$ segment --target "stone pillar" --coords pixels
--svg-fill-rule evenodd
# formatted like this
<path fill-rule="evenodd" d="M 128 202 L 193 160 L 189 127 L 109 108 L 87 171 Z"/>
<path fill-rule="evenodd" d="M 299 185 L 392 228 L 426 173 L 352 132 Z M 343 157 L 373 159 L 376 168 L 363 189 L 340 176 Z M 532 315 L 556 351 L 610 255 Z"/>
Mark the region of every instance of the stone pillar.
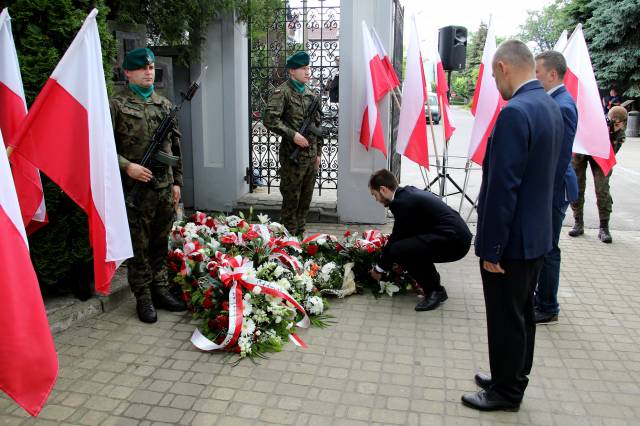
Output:
<path fill-rule="evenodd" d="M 235 18 L 232 14 L 210 24 L 202 56 L 202 64 L 191 68 L 191 77 L 194 81 L 199 75 L 203 66 L 208 65 L 206 77 L 198 93 L 192 102 L 192 124 L 194 187 L 194 205 L 195 209 L 230 211 L 235 200 L 248 192 L 249 188 L 244 178 L 249 159 L 248 144 L 248 44 L 246 36 L 246 25 L 235 23 Z"/>
<path fill-rule="evenodd" d="M 350 59 L 340 61 L 340 89 L 339 144 L 337 209 L 341 222 L 368 223 L 383 223 L 385 219 L 385 209 L 372 198 L 367 186 L 370 175 L 374 171 L 388 166 L 388 162 L 378 150 L 365 151 L 359 141 L 360 127 L 365 99 L 365 89 L 363 75 L 362 27 L 361 22 L 365 21 L 369 27 L 373 26 L 384 44 L 387 52 L 393 52 L 393 0 L 371 0 L 367 1 L 343 0 L 341 4 L 340 43 L 340 57 Z M 378 104 L 385 140 L 389 148 L 390 136 L 390 94 Z"/>

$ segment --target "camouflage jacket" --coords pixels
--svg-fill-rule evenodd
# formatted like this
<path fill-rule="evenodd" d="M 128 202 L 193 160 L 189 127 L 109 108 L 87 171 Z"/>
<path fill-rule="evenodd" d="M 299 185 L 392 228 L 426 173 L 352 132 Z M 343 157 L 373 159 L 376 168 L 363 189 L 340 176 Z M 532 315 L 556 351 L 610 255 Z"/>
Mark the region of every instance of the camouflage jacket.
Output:
<path fill-rule="evenodd" d="M 168 114 L 172 106 L 170 100 L 154 92 L 145 102 L 128 88 L 111 98 L 110 105 L 111 115 L 119 164 L 125 189 L 130 188 L 134 182 L 124 171 L 130 162 L 136 163 L 140 162 L 150 142 L 154 132 L 166 114 Z M 172 131 L 162 144 L 161 151 L 180 157 L 178 165 L 173 167 L 158 163 L 150 167 L 155 179 L 154 188 L 161 188 L 166 187 L 172 184 L 182 186 L 182 162 L 180 136 L 176 123 Z"/>
<path fill-rule="evenodd" d="M 610 141 L 612 145 L 615 154 L 616 153 L 617 154 L 622 145 L 625 141 L 626 126 L 621 129 L 615 132 L 610 133 Z"/>
<path fill-rule="evenodd" d="M 266 128 L 283 137 L 280 147 L 281 152 L 288 156 L 294 150 L 296 146 L 293 141 L 294 136 L 304 122 L 307 112 L 315 96 L 315 95 L 306 85 L 303 93 L 297 92 L 290 81 L 286 81 L 274 90 L 267 106 L 264 119 L 264 124 Z M 310 147 L 301 151 L 300 155 L 304 157 L 314 157 L 319 155 L 323 143 L 323 139 L 310 133 L 307 137 Z M 320 111 L 314 119 L 314 125 L 320 128 L 321 120 L 321 114 Z"/>

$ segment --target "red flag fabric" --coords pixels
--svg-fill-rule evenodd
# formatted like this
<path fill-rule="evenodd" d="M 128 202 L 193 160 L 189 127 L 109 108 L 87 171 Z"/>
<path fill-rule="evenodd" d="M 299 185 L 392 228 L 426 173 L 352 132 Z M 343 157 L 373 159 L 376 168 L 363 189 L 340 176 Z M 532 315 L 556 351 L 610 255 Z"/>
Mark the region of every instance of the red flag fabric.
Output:
<path fill-rule="evenodd" d="M 0 388 L 32 416 L 37 416 L 43 407 L 54 385 L 58 372 L 58 361 L 35 271 L 31 262 L 26 235 L 5 149 L 0 149 L 0 236 L 0 253 L 4 265 L 0 282 L 0 378 Z"/>
<path fill-rule="evenodd" d="M 507 103 L 502 98 L 498 90 L 491 71 L 493 57 L 497 48 L 493 28 L 489 26 L 485 43 L 480 71 L 477 82 L 472 109 L 472 113 L 475 117 L 469 148 L 469 157 L 476 163 L 482 165 L 484 158 L 488 139 L 492 131 L 501 108 Z"/>
<path fill-rule="evenodd" d="M 576 102 L 578 113 L 578 123 L 573 148 L 574 153 L 591 155 L 600 167 L 606 176 L 617 162 L 611 146 L 605 117 L 602 111 L 599 93 L 585 38 L 580 23 L 569 39 L 563 53 L 566 59 L 568 69 L 564 81 L 565 86 Z"/>
<path fill-rule="evenodd" d="M 20 156 L 40 169 L 88 214 L 90 240 L 93 250 L 96 293 L 108 294 L 112 277 L 118 265 L 133 254 L 127 219 L 104 77 L 95 8 L 88 16 L 79 32 L 34 103 L 29 114 L 20 127 L 12 156 Z"/>
<path fill-rule="evenodd" d="M 412 16 L 406 62 L 406 74 L 403 85 L 403 93 L 398 128 L 396 150 L 400 154 L 428 169 L 429 167 L 427 134 L 426 128 L 425 105 L 427 94 L 418 34 L 414 16 Z"/>
<path fill-rule="evenodd" d="M 386 144 L 384 138 L 380 116 L 377 106 L 377 102 L 381 99 L 380 93 L 384 92 L 388 87 L 386 80 L 386 72 L 379 58 L 370 34 L 365 22 L 362 23 L 364 63 L 363 63 L 365 86 L 365 92 L 362 123 L 360 133 L 360 142 L 367 150 L 371 147 L 380 150 L 386 158 L 387 154 Z"/>
<path fill-rule="evenodd" d="M 450 118 L 450 108 L 448 98 L 448 93 L 449 89 L 441 58 L 438 52 L 436 50 L 435 56 L 437 64 L 436 92 L 440 101 L 442 118 L 444 127 L 445 136 L 445 140 L 449 141 L 456 128 L 453 125 Z"/>
<path fill-rule="evenodd" d="M 398 78 L 395 70 L 389 58 L 380 38 L 374 28 L 371 28 L 371 35 L 379 58 L 385 71 L 385 80 L 388 86 L 387 91 L 391 91 L 396 87 L 400 86 L 400 82 Z M 378 100 L 382 98 L 380 97 Z"/>
<path fill-rule="evenodd" d="M 21 122 L 26 117 L 27 111 L 19 65 L 11 29 L 10 17 L 6 8 L 0 14 L 0 106 L 0 129 L 4 138 L 5 145 L 9 146 L 14 138 Z M 11 160 L 13 178 L 20 205 L 23 223 L 27 228 L 28 234 L 33 232 L 46 224 L 47 220 L 44 196 L 39 171 L 34 166 L 18 157 L 12 157 Z"/>

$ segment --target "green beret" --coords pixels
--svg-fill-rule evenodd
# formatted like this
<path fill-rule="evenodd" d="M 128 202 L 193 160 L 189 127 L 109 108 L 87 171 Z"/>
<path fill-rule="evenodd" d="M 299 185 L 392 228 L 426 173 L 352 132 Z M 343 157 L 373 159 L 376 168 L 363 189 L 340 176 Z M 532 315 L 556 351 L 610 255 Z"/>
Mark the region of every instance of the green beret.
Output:
<path fill-rule="evenodd" d="M 305 51 L 300 51 L 288 57 L 286 63 L 286 69 L 295 69 L 303 67 L 309 65 L 310 59 L 309 55 Z"/>
<path fill-rule="evenodd" d="M 123 69 L 128 70 L 134 70 L 139 69 L 155 61 L 155 57 L 152 51 L 146 47 L 144 48 L 139 48 L 132 50 L 126 54 L 122 66 Z"/>

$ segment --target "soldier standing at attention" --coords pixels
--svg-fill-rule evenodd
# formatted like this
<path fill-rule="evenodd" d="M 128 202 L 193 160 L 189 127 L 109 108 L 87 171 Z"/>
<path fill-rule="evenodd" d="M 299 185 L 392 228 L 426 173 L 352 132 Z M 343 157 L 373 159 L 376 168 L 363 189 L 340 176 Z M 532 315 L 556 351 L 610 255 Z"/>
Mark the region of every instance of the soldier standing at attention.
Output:
<path fill-rule="evenodd" d="M 134 257 L 128 261 L 128 281 L 137 301 L 137 315 L 142 322 L 152 323 L 157 321 L 156 307 L 172 311 L 184 311 L 186 307 L 183 301 L 177 299 L 168 291 L 167 254 L 167 238 L 172 226 L 173 212 L 180 199 L 182 180 L 180 134 L 175 123 L 173 130 L 162 144 L 161 151 L 177 158 L 177 166 L 159 164 L 148 169 L 139 164 L 150 143 L 154 132 L 166 114 L 170 112 L 171 102 L 154 91 L 155 71 L 153 52 L 147 48 L 139 48 L 127 53 L 122 65 L 129 87 L 111 99 L 110 106 L 115 139 L 125 196 L 130 192 L 136 180 L 143 183 L 135 206 L 127 206 L 127 213 L 133 245 Z"/>
<path fill-rule="evenodd" d="M 279 147 L 280 174 L 280 190 L 283 198 L 281 212 L 281 222 L 288 229 L 290 233 L 302 236 L 305 230 L 306 218 L 312 198 L 316 176 L 320 163 L 321 149 L 323 141 L 321 137 L 311 134 L 306 137 L 298 132 L 306 117 L 307 112 L 315 96 L 313 92 L 306 86 L 310 78 L 309 55 L 301 51 L 290 56 L 287 60 L 286 65 L 290 79 L 274 90 L 267 107 L 264 122 L 265 127 L 283 138 Z M 297 146 L 301 149 L 296 161 L 289 158 Z M 320 126 L 320 112 L 313 119 L 315 125 Z"/>
<path fill-rule="evenodd" d="M 576 172 L 579 188 L 579 196 L 577 201 L 571 204 L 575 222 L 573 227 L 568 234 L 574 238 L 584 234 L 583 212 L 584 208 L 584 195 L 586 184 L 586 173 L 587 165 L 591 166 L 594 182 L 600 225 L 598 237 L 603 243 L 613 243 L 609 228 L 609 223 L 613 202 L 610 192 L 609 180 L 612 173 L 612 169 L 606 177 L 591 155 L 573 154 L 572 164 Z M 608 113 L 609 137 L 614 153 L 617 154 L 620 148 L 625 141 L 625 135 L 627 119 L 627 110 L 621 106 L 612 106 Z"/>

